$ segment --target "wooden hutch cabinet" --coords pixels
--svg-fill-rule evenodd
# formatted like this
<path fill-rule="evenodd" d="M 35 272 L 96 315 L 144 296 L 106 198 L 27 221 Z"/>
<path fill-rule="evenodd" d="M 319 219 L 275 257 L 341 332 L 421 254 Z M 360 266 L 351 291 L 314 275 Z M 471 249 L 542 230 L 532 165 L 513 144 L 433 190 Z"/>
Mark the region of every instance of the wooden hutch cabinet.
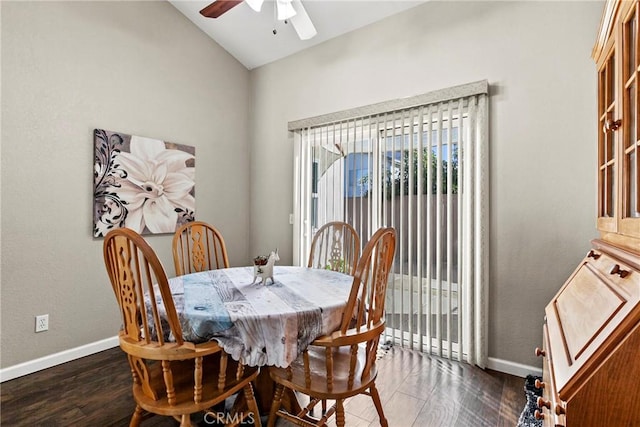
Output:
<path fill-rule="evenodd" d="M 601 238 L 592 241 L 592 248 L 545 309 L 542 348 L 536 348 L 536 354 L 543 357 L 543 381 L 536 384 L 543 391 L 535 416 L 543 421 L 543 426 L 584 427 L 625 427 L 640 426 L 640 129 L 639 123 L 640 54 L 638 31 L 640 12 L 639 1 L 608 0 L 605 6 L 593 54 L 598 74 L 598 145 L 597 226 Z"/>

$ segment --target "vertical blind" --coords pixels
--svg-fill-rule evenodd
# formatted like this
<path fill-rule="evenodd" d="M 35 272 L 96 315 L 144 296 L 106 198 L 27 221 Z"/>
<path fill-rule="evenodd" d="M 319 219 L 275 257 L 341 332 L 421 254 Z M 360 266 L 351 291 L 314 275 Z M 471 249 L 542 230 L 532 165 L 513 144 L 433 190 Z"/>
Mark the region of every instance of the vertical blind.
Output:
<path fill-rule="evenodd" d="M 313 235 L 318 228 L 329 221 L 346 221 L 358 231 L 363 247 L 378 227 L 391 226 L 396 229 L 398 239 L 394 265 L 389 281 L 386 306 L 387 336 L 393 343 L 448 358 L 467 361 L 484 367 L 486 362 L 488 251 L 488 82 L 481 81 L 416 96 L 288 123 L 294 143 L 294 263 L 305 265 Z"/>

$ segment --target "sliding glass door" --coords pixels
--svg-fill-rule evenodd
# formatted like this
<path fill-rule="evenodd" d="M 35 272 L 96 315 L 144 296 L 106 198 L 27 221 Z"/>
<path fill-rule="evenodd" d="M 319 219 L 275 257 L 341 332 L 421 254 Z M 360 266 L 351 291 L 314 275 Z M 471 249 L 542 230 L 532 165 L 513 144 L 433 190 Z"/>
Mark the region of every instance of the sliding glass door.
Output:
<path fill-rule="evenodd" d="M 388 286 L 386 309 L 387 338 L 397 344 L 442 356 L 483 365 L 483 332 L 486 309 L 485 299 L 486 259 L 485 243 L 486 223 L 486 94 L 481 93 L 454 99 L 294 129 L 296 168 L 296 221 L 294 252 L 299 263 L 304 265 L 314 232 L 326 222 L 338 220 L 350 223 L 359 233 L 363 247 L 378 227 L 391 226 L 396 229 L 398 238 L 394 266 Z"/>

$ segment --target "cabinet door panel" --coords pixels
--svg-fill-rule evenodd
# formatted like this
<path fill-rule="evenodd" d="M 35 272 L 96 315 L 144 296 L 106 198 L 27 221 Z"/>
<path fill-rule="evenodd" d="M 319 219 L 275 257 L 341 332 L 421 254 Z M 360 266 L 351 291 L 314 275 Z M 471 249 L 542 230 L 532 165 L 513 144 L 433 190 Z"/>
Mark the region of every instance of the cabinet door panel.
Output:
<path fill-rule="evenodd" d="M 571 363 L 580 357 L 586 347 L 606 325 L 620 309 L 625 301 L 588 263 L 580 269 L 566 288 L 557 297 L 555 304 L 560 324 L 569 354 Z"/>

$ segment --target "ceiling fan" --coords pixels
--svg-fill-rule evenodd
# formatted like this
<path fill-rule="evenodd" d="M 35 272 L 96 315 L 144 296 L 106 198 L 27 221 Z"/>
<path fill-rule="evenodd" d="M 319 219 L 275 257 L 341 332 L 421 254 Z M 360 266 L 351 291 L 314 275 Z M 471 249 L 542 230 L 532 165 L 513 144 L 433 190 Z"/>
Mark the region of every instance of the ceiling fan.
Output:
<path fill-rule="evenodd" d="M 300 0 L 275 0 L 277 19 L 283 21 L 290 22 L 301 40 L 306 40 L 315 36 L 317 32 L 306 11 Z M 200 14 L 209 18 L 217 18 L 244 1 L 255 11 L 259 12 L 265 0 L 216 0 L 200 11 Z"/>

